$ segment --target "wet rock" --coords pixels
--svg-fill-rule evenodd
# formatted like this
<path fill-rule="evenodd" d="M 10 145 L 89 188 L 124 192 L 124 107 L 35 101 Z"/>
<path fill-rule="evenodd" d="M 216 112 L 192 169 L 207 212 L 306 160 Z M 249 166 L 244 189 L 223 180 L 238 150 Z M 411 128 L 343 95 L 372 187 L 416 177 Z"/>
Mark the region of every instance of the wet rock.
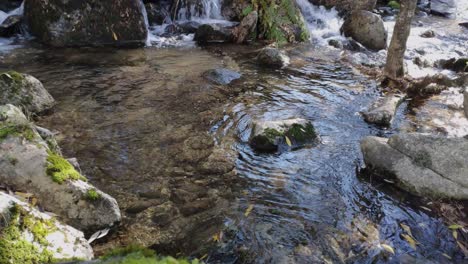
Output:
<path fill-rule="evenodd" d="M 290 58 L 282 51 L 276 48 L 270 47 L 266 47 L 261 50 L 257 56 L 257 60 L 259 64 L 270 67 L 275 68 L 279 68 L 286 67 L 290 62 Z"/>
<path fill-rule="evenodd" d="M 387 32 L 384 25 L 383 21 L 381 17 L 368 11 L 359 10 L 361 11 L 352 11 L 346 18 L 342 27 L 341 28 L 341 32 L 347 37 L 351 37 L 355 40 L 362 44 L 369 49 L 378 51 L 387 47 Z"/>
<path fill-rule="evenodd" d="M 16 34 L 22 33 L 21 32 L 22 16 L 18 15 L 13 15 L 11 16 L 10 16 L 6 19 L 0 24 L 0 37 L 7 37 L 5 38 L 11 37 Z"/>
<path fill-rule="evenodd" d="M 258 13 L 255 11 L 251 12 L 247 15 L 247 16 L 243 18 L 240 24 L 235 29 L 234 27 L 233 34 L 234 42 L 240 44 L 246 42 L 250 39 L 254 39 L 256 31 L 258 18 Z"/>
<path fill-rule="evenodd" d="M 432 30 L 428 30 L 424 32 L 423 32 L 420 36 L 424 38 L 431 38 L 435 37 L 435 32 Z"/>
<path fill-rule="evenodd" d="M 461 23 L 458 24 L 463 27 L 468 28 L 468 22 L 463 22 Z"/>
<path fill-rule="evenodd" d="M 465 90 L 464 93 L 464 104 L 463 106 L 464 108 L 465 115 L 468 119 L 468 90 Z"/>
<path fill-rule="evenodd" d="M 444 60 L 440 60 L 435 63 L 438 67 L 445 69 L 452 70 L 456 72 L 468 72 L 468 58 L 450 58 L 452 59 Z"/>
<path fill-rule="evenodd" d="M 231 42 L 233 38 L 232 32 L 232 28 L 224 25 L 214 24 L 202 24 L 197 30 L 195 34 L 194 40 L 199 44 L 220 43 Z"/>
<path fill-rule="evenodd" d="M 5 13 L 9 13 L 8 12 L 18 8 L 21 4 L 24 1 L 22 0 L 3 0 L 1 1 L 0 2 L 0 11 L 4 11 Z"/>
<path fill-rule="evenodd" d="M 336 39 L 330 39 L 328 42 L 329 45 L 334 47 L 338 49 L 343 49 L 344 47 L 341 41 L 340 41 Z"/>
<path fill-rule="evenodd" d="M 2 117 L 0 123 L 0 181 L 14 189 L 30 192 L 36 196 L 38 201 L 45 209 L 58 215 L 67 223 L 81 230 L 92 231 L 109 227 L 120 221 L 120 213 L 117 203 L 113 198 L 86 182 L 85 178 L 67 161 L 57 153 L 52 152 L 49 148 L 47 143 L 43 140 L 30 122 L 19 109 L 11 105 L 0 106 L 0 113 Z"/>
<path fill-rule="evenodd" d="M 145 210 L 151 206 L 153 204 L 149 201 L 147 201 L 141 200 L 143 201 L 139 201 L 135 202 L 128 207 L 125 211 L 130 214 L 137 214 Z"/>
<path fill-rule="evenodd" d="M 216 202 L 211 199 L 207 198 L 202 198 L 186 204 L 180 208 L 180 212 L 185 216 L 190 216 L 199 213 L 208 209 Z"/>
<path fill-rule="evenodd" d="M 372 11 L 374 8 L 377 2 L 377 0 L 363 0 L 359 1 L 351 0 L 308 0 L 315 5 L 322 5 L 328 8 L 333 8 L 334 6 L 337 10 L 342 11 L 349 12 L 355 10 L 363 10 Z"/>
<path fill-rule="evenodd" d="M 398 106 L 403 98 L 398 95 L 391 94 L 381 98 L 370 107 L 368 111 L 364 112 L 363 114 L 365 121 L 369 123 L 374 124 L 381 126 L 388 127 L 390 126 L 395 113 Z"/>
<path fill-rule="evenodd" d="M 216 84 L 222 85 L 226 85 L 229 84 L 235 80 L 241 78 L 241 74 L 237 72 L 224 68 L 220 68 L 222 69 L 217 69 L 209 70 L 203 74 L 204 77 L 210 81 Z"/>
<path fill-rule="evenodd" d="M 456 16 L 457 7 L 456 2 L 456 0 L 431 0 L 430 7 L 431 13 L 447 17 L 452 17 Z"/>
<path fill-rule="evenodd" d="M 57 0 L 50 0 L 46 1 L 25 1 L 24 10 L 25 19 L 31 33 L 44 43 L 55 47 L 74 46 L 122 46 L 127 47 L 144 46 L 147 39 L 147 27 L 144 15 L 144 7 L 142 1 L 130 0 L 116 0 L 112 1 L 90 0 L 79 1 Z"/>
<path fill-rule="evenodd" d="M 145 6 L 147 14 L 148 21 L 150 25 L 162 25 L 165 21 L 169 21 L 170 19 L 170 15 L 169 11 L 158 3 L 146 3 Z"/>
<path fill-rule="evenodd" d="M 344 48 L 351 51 L 358 52 L 363 52 L 367 51 L 367 48 L 363 46 L 363 45 L 356 41 L 351 38 L 348 38 L 345 44 L 344 43 Z"/>
<path fill-rule="evenodd" d="M 276 121 L 260 121 L 254 122 L 249 142 L 252 147 L 253 148 L 259 151 L 267 151 L 265 152 L 277 151 L 280 145 L 285 144 L 289 145 L 292 147 L 300 147 L 317 139 L 317 135 L 313 126 L 310 122 L 304 119 L 297 118 L 295 119 L 291 119 Z"/>
<path fill-rule="evenodd" d="M 426 67 L 424 68 L 431 67 L 431 63 L 427 60 L 422 58 L 423 57 L 418 56 L 414 58 L 413 61 L 414 64 L 420 67 Z"/>
<path fill-rule="evenodd" d="M 45 88 L 43 86 L 41 82 L 32 76 L 12 71 L 0 73 L 0 104 L 12 104 L 22 108 L 31 113 L 39 113 L 51 108 L 55 105 L 55 101 Z"/>
<path fill-rule="evenodd" d="M 188 22 L 180 23 L 178 25 L 179 30 L 180 28 L 180 33 L 188 34 L 195 33 L 196 33 L 197 29 L 199 28 L 201 24 L 195 21 L 186 21 Z"/>
<path fill-rule="evenodd" d="M 3 217 L 0 220 L 0 262 L 5 263 L 50 263 L 52 259 L 69 260 L 76 259 L 89 260 L 93 258 L 93 250 L 85 238 L 83 233 L 69 226 L 62 224 L 52 217 L 33 208 L 27 204 L 10 195 L 0 192 L 0 215 Z"/>
<path fill-rule="evenodd" d="M 379 177 L 394 177 L 400 187 L 416 195 L 440 198 L 468 199 L 468 163 L 466 163 L 466 158 L 468 154 L 468 140 L 461 138 L 446 138 L 429 135 L 417 134 L 399 134 L 393 136 L 388 139 L 375 137 L 367 137 L 361 141 L 361 148 L 366 166 Z"/>

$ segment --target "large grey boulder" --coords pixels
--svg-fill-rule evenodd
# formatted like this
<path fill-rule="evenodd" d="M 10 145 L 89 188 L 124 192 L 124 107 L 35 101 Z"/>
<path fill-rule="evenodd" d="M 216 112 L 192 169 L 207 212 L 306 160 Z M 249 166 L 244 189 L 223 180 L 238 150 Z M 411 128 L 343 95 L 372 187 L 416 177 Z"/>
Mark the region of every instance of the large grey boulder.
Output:
<path fill-rule="evenodd" d="M 50 149 L 48 144 L 41 137 L 35 128 L 18 108 L 12 105 L 0 106 L 0 182 L 16 190 L 32 193 L 37 197 L 39 203 L 47 210 L 59 215 L 67 223 L 81 230 L 93 231 L 109 227 L 120 221 L 121 217 L 119 208 L 115 199 L 102 192 L 87 182 L 85 178 L 66 160 L 59 154 Z"/>
<path fill-rule="evenodd" d="M 371 106 L 368 110 L 363 113 L 364 118 L 366 122 L 374 124 L 381 126 L 388 127 L 390 126 L 394 116 L 397 108 L 401 101 L 402 101 L 403 97 L 398 95 L 391 94 L 381 98 Z"/>
<path fill-rule="evenodd" d="M 417 195 L 438 198 L 468 199 L 468 164 L 467 160 L 468 154 L 468 140 L 464 138 L 448 138 L 419 134 L 399 134 L 393 136 L 388 139 L 376 137 L 367 137 L 361 141 L 361 148 L 366 166 L 378 176 L 383 177 L 393 177 L 397 180 L 397 184 L 402 188 Z"/>
<path fill-rule="evenodd" d="M 457 7 L 456 0 L 431 0 L 430 6 L 431 12 L 432 13 L 448 17 L 453 17 L 456 15 Z"/>
<path fill-rule="evenodd" d="M 272 47 L 265 47 L 258 53 L 257 58 L 258 63 L 264 66 L 270 67 L 273 68 L 280 68 L 288 66 L 290 62 L 290 58 L 282 51 L 276 48 Z"/>
<path fill-rule="evenodd" d="M 111 1 L 93 0 L 72 1 L 66 0 L 58 0 L 36 1 L 29 0 L 25 1 L 24 10 L 25 19 L 31 33 L 44 43 L 57 47 L 72 46 L 123 46 L 127 47 L 142 46 L 146 44 L 147 38 L 147 24 L 145 11 L 142 0 L 115 0 Z"/>
<path fill-rule="evenodd" d="M 0 263 L 50 263 L 58 260 L 63 261 L 79 259 L 82 260 L 89 260 L 93 258 L 93 250 L 85 238 L 83 233 L 72 227 L 62 224 L 54 218 L 46 214 L 41 212 L 15 197 L 2 192 L 0 192 L 0 215 L 2 216 L 0 220 Z"/>
<path fill-rule="evenodd" d="M 43 87 L 42 83 L 31 75 L 19 73 L 12 71 L 0 73 L 0 105 L 5 104 L 12 104 L 32 113 L 39 113 L 51 108 L 55 105 L 55 101 L 45 88 Z"/>
<path fill-rule="evenodd" d="M 281 145 L 296 148 L 301 147 L 308 143 L 312 143 L 318 138 L 314 127 L 309 121 L 301 118 L 270 121 L 254 121 L 249 142 L 251 146 L 258 151 L 273 152 L 278 150 Z"/>
<path fill-rule="evenodd" d="M 383 21 L 380 16 L 371 12 L 362 10 L 358 10 L 356 11 L 352 11 L 346 18 L 341 28 L 341 32 L 347 37 L 351 37 L 352 38 L 363 45 L 369 49 L 377 51 L 387 48 L 387 32 L 384 25 Z"/>

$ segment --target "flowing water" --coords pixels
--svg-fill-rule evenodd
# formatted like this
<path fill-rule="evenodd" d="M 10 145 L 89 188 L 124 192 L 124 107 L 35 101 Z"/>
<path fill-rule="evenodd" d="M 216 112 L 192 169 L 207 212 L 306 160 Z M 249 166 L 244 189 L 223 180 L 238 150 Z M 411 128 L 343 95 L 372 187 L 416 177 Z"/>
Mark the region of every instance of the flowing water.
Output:
<path fill-rule="evenodd" d="M 203 49 L 196 47 L 148 48 L 131 50 L 97 49 L 72 49 L 52 50 L 27 43 L 22 47 L 1 53 L 0 70 L 11 69 L 31 74 L 40 79 L 58 103 L 53 112 L 37 118 L 37 124 L 59 132 L 58 139 L 65 155 L 78 158 L 83 172 L 91 182 L 117 199 L 123 214 L 122 226 L 94 245 L 97 253 L 117 245 L 140 243 L 153 247 L 162 253 L 191 255 L 212 263 L 414 263 L 418 259 L 424 263 L 463 263 L 463 257 L 450 230 L 430 209 L 431 205 L 393 188 L 388 184 L 359 176 L 359 169 L 363 164 L 358 142 L 367 135 L 387 136 L 409 128 L 398 125 L 412 119 L 413 112 L 400 111 L 394 129 L 383 130 L 365 123 L 359 113 L 380 96 L 376 83 L 342 62 L 336 50 L 308 44 L 290 47 L 291 66 L 280 70 L 269 70 L 254 64 L 257 47 L 232 45 L 214 46 Z M 257 153 L 247 144 L 253 121 L 283 119 L 296 117 L 306 118 L 313 123 L 321 140 L 317 146 L 273 154 Z M 322 24 L 333 12 L 303 5 L 299 2 L 300 7 L 311 10 L 306 17 L 316 39 L 338 37 L 336 24 L 341 20 L 335 15 L 332 25 Z M 205 70 L 226 67 L 242 72 L 242 79 L 226 87 L 210 84 L 201 76 Z M 395 251 L 394 255 L 385 253 L 385 245 L 390 245 Z M 409 243 L 407 234 L 413 235 L 416 245 Z"/>

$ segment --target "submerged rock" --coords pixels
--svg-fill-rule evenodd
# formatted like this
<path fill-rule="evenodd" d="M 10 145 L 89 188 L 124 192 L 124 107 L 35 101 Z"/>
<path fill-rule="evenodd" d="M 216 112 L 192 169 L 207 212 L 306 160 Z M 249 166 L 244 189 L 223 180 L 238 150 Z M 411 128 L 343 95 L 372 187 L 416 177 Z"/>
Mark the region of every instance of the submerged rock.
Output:
<path fill-rule="evenodd" d="M 341 32 L 347 37 L 351 37 L 355 40 L 362 44 L 369 49 L 378 51 L 387 47 L 387 32 L 384 25 L 383 21 L 380 16 L 375 14 L 368 11 L 359 10 L 351 12 L 346 18 L 341 28 Z"/>
<path fill-rule="evenodd" d="M 85 238 L 83 233 L 71 227 L 62 224 L 52 217 L 33 208 L 12 196 L 0 192 L 0 215 L 2 216 L 0 220 L 0 263 L 47 263 L 79 259 L 84 260 L 89 260 L 93 258 L 93 250 Z"/>
<path fill-rule="evenodd" d="M 47 44 L 58 47 L 73 46 L 119 46 L 132 47 L 145 45 L 147 38 L 147 27 L 145 19 L 144 8 L 142 1 L 136 0 L 116 0 L 112 1 L 90 0 L 77 1 L 59 0 L 49 0 L 47 1 L 25 1 L 24 9 L 25 19 L 31 33 L 41 41 Z"/>
<path fill-rule="evenodd" d="M 370 107 L 369 110 L 363 113 L 364 118 L 366 122 L 374 124 L 381 126 L 390 127 L 391 123 L 397 108 L 403 98 L 398 95 L 391 94 L 381 98 Z"/>
<path fill-rule="evenodd" d="M 276 121 L 270 121 L 256 122 L 254 123 L 250 139 L 250 145 L 255 149 L 261 151 L 277 151 L 280 145 L 285 144 L 295 148 L 303 146 L 305 144 L 314 142 L 317 139 L 317 135 L 313 126 L 310 122 L 304 119 L 296 118 L 298 119 L 292 119 Z"/>
<path fill-rule="evenodd" d="M 22 16 L 18 15 L 14 15 L 10 16 L 6 19 L 0 24 L 0 37 L 5 37 L 7 38 L 13 36 L 13 35 L 21 33 Z"/>
<path fill-rule="evenodd" d="M 42 83 L 31 75 L 19 73 L 12 71 L 0 73 L 0 104 L 12 104 L 22 108 L 31 113 L 39 113 L 49 109 L 55 105 L 55 101 L 45 88 L 43 87 Z"/>
<path fill-rule="evenodd" d="M 394 177 L 401 188 L 420 196 L 427 196 L 438 198 L 468 199 L 468 164 L 465 159 L 468 155 L 468 140 L 464 138 L 446 138 L 429 135 L 417 134 L 400 134 L 392 136 L 388 139 L 376 137 L 367 137 L 361 141 L 361 148 L 366 166 L 379 177 Z"/>
<path fill-rule="evenodd" d="M 231 42 L 233 38 L 232 31 L 232 27 L 223 25 L 215 24 L 204 24 L 199 26 L 195 34 L 194 39 L 198 44 L 221 43 L 227 42 Z"/>
<path fill-rule="evenodd" d="M 276 48 L 270 47 L 266 47 L 261 50 L 257 56 L 257 60 L 259 64 L 275 68 L 281 68 L 287 66 L 290 62 L 290 58 L 282 51 Z"/>
<path fill-rule="evenodd" d="M 255 11 L 249 13 L 246 17 L 242 19 L 241 23 L 235 29 L 234 27 L 233 34 L 234 42 L 239 44 L 255 38 L 256 31 L 258 18 L 258 13 Z"/>
<path fill-rule="evenodd" d="M 224 68 L 220 68 L 222 69 L 217 69 L 209 70 L 203 74 L 204 77 L 212 82 L 216 84 L 222 85 L 226 85 L 231 83 L 231 82 L 240 78 L 241 78 L 241 74 L 237 72 Z"/>
<path fill-rule="evenodd" d="M 91 231 L 109 227 L 120 221 L 120 212 L 116 200 L 86 182 L 86 178 L 79 173 L 72 165 L 59 154 L 52 151 L 33 126 L 19 109 L 11 105 L 0 106 L 0 181 L 14 189 L 33 193 L 43 208 L 61 216 L 66 223 L 82 230 Z"/>
<path fill-rule="evenodd" d="M 431 13 L 448 17 L 452 17 L 456 15 L 457 7 L 456 0 L 431 0 L 430 7 Z"/>

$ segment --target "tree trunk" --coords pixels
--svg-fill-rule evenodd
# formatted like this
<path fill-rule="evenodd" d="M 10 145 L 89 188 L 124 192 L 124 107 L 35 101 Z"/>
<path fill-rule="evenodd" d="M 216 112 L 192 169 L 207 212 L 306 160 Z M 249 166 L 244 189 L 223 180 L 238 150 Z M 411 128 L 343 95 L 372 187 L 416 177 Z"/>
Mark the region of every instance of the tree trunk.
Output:
<path fill-rule="evenodd" d="M 411 22 L 414 15 L 417 3 L 417 0 L 401 0 L 400 3 L 401 7 L 395 25 L 389 49 L 388 50 L 387 59 L 385 68 L 384 73 L 387 78 L 391 80 L 396 80 L 401 79 L 404 75 L 404 55 L 406 48 L 406 43 L 410 33 L 411 26 Z"/>

